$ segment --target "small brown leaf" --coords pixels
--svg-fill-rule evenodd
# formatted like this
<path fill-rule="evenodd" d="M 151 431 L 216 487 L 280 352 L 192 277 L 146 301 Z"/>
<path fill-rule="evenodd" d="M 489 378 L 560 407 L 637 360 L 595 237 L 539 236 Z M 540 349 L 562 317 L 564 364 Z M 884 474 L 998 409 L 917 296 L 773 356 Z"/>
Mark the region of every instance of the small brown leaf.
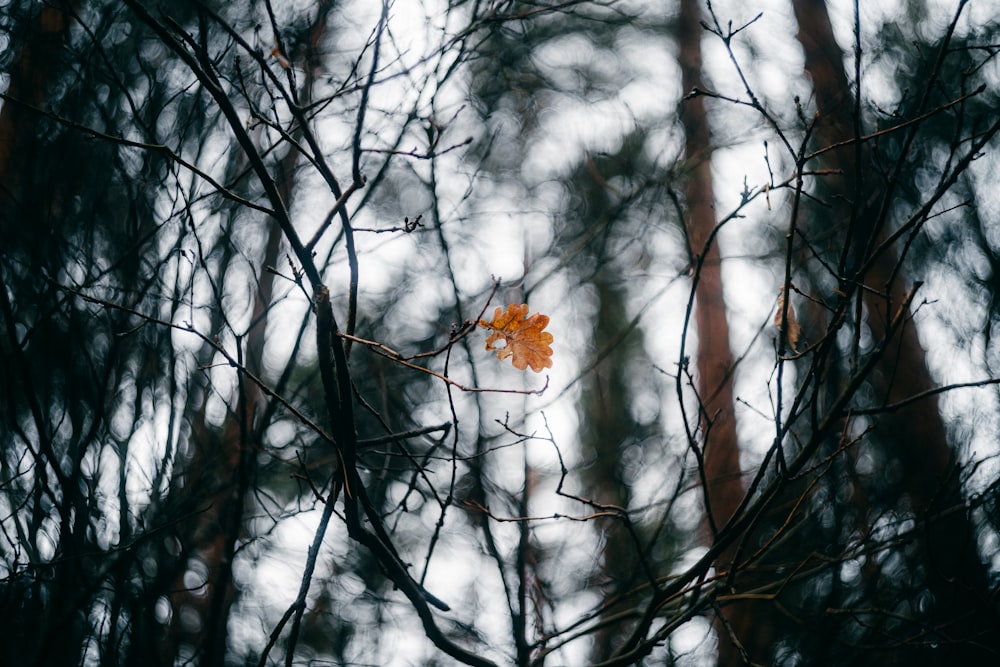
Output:
<path fill-rule="evenodd" d="M 552 334 L 543 330 L 549 322 L 549 317 L 540 313 L 536 313 L 528 317 L 528 306 L 524 304 L 510 304 L 505 311 L 498 306 L 491 321 L 480 320 L 478 325 L 492 331 L 486 341 L 486 350 L 497 350 L 497 357 L 501 360 L 511 357 L 514 367 L 524 371 L 529 365 L 533 371 L 539 372 L 552 366 L 551 357 L 553 353 L 550 345 L 553 340 Z M 497 348 L 495 343 L 503 341 L 505 346 Z"/>
<path fill-rule="evenodd" d="M 276 45 L 271 51 L 271 55 L 275 57 L 279 64 L 283 69 L 287 69 L 291 67 L 290 62 Z"/>
<path fill-rule="evenodd" d="M 793 351 L 796 351 L 796 347 L 801 335 L 801 328 L 797 320 L 795 311 L 791 301 L 788 302 L 787 309 L 787 322 L 783 328 L 783 314 L 785 298 L 785 290 L 782 285 L 777 302 L 777 309 L 774 318 L 774 325 L 780 330 L 784 330 L 786 340 Z"/>

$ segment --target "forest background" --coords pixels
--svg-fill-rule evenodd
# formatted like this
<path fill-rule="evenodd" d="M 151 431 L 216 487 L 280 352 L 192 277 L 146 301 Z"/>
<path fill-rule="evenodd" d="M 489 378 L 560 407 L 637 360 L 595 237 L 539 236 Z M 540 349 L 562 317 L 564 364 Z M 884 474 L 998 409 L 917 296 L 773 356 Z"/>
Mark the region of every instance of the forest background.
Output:
<path fill-rule="evenodd" d="M 1000 658 L 1000 377 L 993 328 L 1000 318 L 1000 203 L 996 194 L 1000 35 L 995 2 L 957 0 L 704 2 L 448 0 L 377 2 L 9 0 L 0 6 L 0 628 L 24 641 L 2 642 L 0 663 L 15 665 L 337 664 L 342 665 L 847 665 L 990 664 Z"/>

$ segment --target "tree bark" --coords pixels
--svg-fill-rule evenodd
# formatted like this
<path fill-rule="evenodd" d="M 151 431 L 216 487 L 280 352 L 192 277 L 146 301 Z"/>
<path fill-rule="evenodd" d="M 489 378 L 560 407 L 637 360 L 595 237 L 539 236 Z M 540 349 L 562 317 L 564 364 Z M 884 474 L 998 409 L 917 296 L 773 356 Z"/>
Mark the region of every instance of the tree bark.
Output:
<path fill-rule="evenodd" d="M 172 597 L 175 619 L 180 618 L 180 607 L 194 607 L 203 621 L 199 630 L 190 637 L 174 622 L 171 650 L 176 651 L 178 642 L 188 642 L 202 647 L 208 664 L 223 664 L 228 650 L 228 622 L 237 591 L 233 581 L 233 560 L 242 533 L 260 440 L 266 427 L 260 420 L 266 407 L 266 400 L 257 384 L 241 377 L 235 406 L 217 435 L 219 452 L 207 451 L 211 481 L 217 490 L 207 503 L 207 508 L 199 517 L 201 543 L 196 553 L 208 571 L 206 591 L 198 591 L 193 595 L 183 589 Z M 245 335 L 245 368 L 258 378 L 263 377 L 263 354 L 275 279 L 274 272 L 259 269 L 252 309 L 251 326 Z M 299 46 L 301 53 L 287 54 L 298 62 L 306 61 L 302 94 L 308 98 L 320 61 L 315 56 L 320 50 L 327 33 L 327 19 L 333 3 L 321 0 L 315 19 L 305 32 L 305 38 Z M 274 180 L 283 201 L 290 206 L 295 190 L 296 169 L 300 160 L 300 151 L 297 147 L 302 131 L 293 131 L 288 151 L 275 168 Z M 276 221 L 270 219 L 267 224 L 267 240 L 258 267 L 279 266 L 283 233 Z M 204 414 L 208 398 L 207 394 L 196 423 L 204 427 Z M 245 168 L 245 160 L 239 160 L 234 172 Z M 219 321 L 211 330 L 216 330 L 225 324 Z"/>
<path fill-rule="evenodd" d="M 59 57 L 63 50 L 67 30 L 78 3 L 63 0 L 41 5 L 33 27 L 24 43 L 15 49 L 14 59 L 10 67 L 10 79 L 0 110 L 0 209 L 7 209 L 8 213 L 0 215 L 0 237 L 9 238 L 9 225 L 14 225 L 15 218 L 10 212 L 20 207 L 19 194 L 26 160 L 33 154 L 38 114 L 29 107 L 42 108 L 49 96 L 49 90 L 59 71 Z"/>
<path fill-rule="evenodd" d="M 705 539 L 711 545 L 717 533 L 735 513 L 745 494 L 740 465 L 740 456 L 734 409 L 733 364 L 721 268 L 721 252 L 716 238 L 709 241 L 716 225 L 711 160 L 713 145 L 703 96 L 695 95 L 685 99 L 680 115 L 686 138 L 685 149 L 686 176 L 683 186 L 687 217 L 685 221 L 691 255 L 698 270 L 696 277 L 695 294 L 696 306 L 695 317 L 698 339 L 696 362 L 698 394 L 701 402 L 700 423 L 706 483 L 706 518 L 704 524 Z M 752 655 L 767 647 L 769 634 L 759 612 L 747 602 L 726 607 L 715 624 L 718 638 L 718 665 L 743 665 L 743 654 L 735 639 Z M 703 34 L 698 0 L 681 0 L 677 30 L 683 92 L 703 88 L 702 77 L 701 38 Z M 733 564 L 734 548 L 722 554 L 716 565 L 718 571 L 728 570 Z"/>
<path fill-rule="evenodd" d="M 975 664 L 1000 651 L 995 606 L 988 605 L 989 579 L 975 547 L 975 528 L 970 520 L 961 487 L 955 453 L 949 445 L 935 395 L 879 417 L 878 438 L 903 468 L 903 490 L 915 515 L 927 523 L 917 536 L 920 561 L 926 570 L 925 586 L 935 600 L 927 621 L 941 639 L 933 658 L 943 664 Z M 805 70 L 812 80 L 819 115 L 814 134 L 818 147 L 847 144 L 822 156 L 826 167 L 840 174 L 828 180 L 832 220 L 846 226 L 844 237 L 851 244 L 842 262 L 843 280 L 858 282 L 870 332 L 875 341 L 885 340 L 888 323 L 904 303 L 908 289 L 895 247 L 886 248 L 863 276 L 854 270 L 867 260 L 866 251 L 886 237 L 879 211 L 881 202 L 859 159 L 865 153 L 853 143 L 859 133 L 854 128 L 855 100 L 824 0 L 793 0 L 799 40 L 805 55 Z M 877 404 L 893 404 L 933 388 L 935 383 L 927 367 L 925 351 L 911 322 L 891 339 L 872 377 Z M 922 640 L 910 648 L 905 645 L 887 662 L 908 663 L 918 656 L 926 660 L 927 650 Z"/>

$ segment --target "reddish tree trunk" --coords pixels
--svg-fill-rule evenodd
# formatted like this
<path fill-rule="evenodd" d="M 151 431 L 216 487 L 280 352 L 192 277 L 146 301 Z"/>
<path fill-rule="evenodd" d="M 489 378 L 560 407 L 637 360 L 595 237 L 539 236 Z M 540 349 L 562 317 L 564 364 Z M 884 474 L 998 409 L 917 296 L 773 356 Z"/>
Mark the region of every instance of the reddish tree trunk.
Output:
<path fill-rule="evenodd" d="M 716 534 L 735 513 L 744 496 L 734 410 L 733 365 L 721 269 L 720 249 L 716 239 L 706 246 L 716 225 L 711 167 L 712 144 L 703 96 L 695 95 L 685 101 L 681 114 L 686 139 L 685 154 L 687 173 L 683 188 L 687 209 L 686 225 L 692 257 L 701 259 L 695 290 L 698 343 L 696 362 L 698 393 L 703 407 L 700 420 L 706 482 L 706 520 L 704 526 L 707 541 L 711 544 Z M 743 657 L 732 636 L 753 653 L 757 644 L 767 643 L 766 625 L 755 611 L 752 619 L 750 604 L 740 603 L 725 608 L 725 624 L 721 619 L 715 624 L 719 642 L 719 665 L 743 664 Z M 683 91 L 704 87 L 701 78 L 701 15 L 698 0 L 681 0 L 677 32 Z M 728 569 L 735 554 L 731 548 L 722 554 L 716 565 L 718 571 Z"/>
<path fill-rule="evenodd" d="M 934 395 L 879 417 L 879 440 L 903 467 L 903 490 L 917 516 L 928 520 L 917 538 L 926 575 L 924 585 L 935 600 L 928 622 L 941 636 L 958 642 L 941 647 L 938 658 L 952 664 L 973 664 L 998 650 L 996 610 L 987 603 L 988 577 L 975 547 L 975 529 L 968 517 L 956 465 L 956 457 L 948 441 Z M 854 98 L 824 0 L 792 0 L 798 27 L 798 39 L 804 51 L 806 72 L 812 79 L 819 116 L 814 136 L 820 147 L 854 141 Z M 868 197 L 870 187 L 857 188 L 860 165 L 856 147 L 850 144 L 824 154 L 825 165 L 840 174 L 827 182 L 833 207 L 830 220 L 855 221 L 843 236 L 851 243 L 847 271 L 862 264 L 866 247 L 874 247 L 871 241 L 885 238 L 878 212 L 877 197 Z M 894 404 L 936 386 L 929 372 L 924 349 L 912 322 L 892 337 L 872 377 L 878 404 Z M 868 327 L 875 341 L 886 339 L 888 323 L 904 304 L 908 288 L 903 271 L 895 271 L 900 257 L 891 246 L 881 253 L 868 272 L 856 278 L 868 288 L 861 291 Z M 887 661 L 905 662 L 924 649 L 920 642 L 910 650 L 905 647 Z M 933 516 L 945 510 L 950 510 L 944 518 Z"/>

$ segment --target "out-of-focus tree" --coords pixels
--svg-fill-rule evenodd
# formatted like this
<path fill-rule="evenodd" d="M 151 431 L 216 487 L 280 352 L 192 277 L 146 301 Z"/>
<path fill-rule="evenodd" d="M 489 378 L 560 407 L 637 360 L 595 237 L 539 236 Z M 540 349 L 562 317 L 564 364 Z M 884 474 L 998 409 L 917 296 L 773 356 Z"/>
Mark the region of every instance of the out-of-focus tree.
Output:
<path fill-rule="evenodd" d="M 921 282 L 911 283 L 910 272 L 929 270 L 909 256 L 927 224 L 953 199 L 954 184 L 964 178 L 975 154 L 963 149 L 988 145 L 997 128 L 977 112 L 962 116 L 956 128 L 949 108 L 971 109 L 978 101 L 963 99 L 975 86 L 969 81 L 983 61 L 956 71 L 948 60 L 965 60 L 977 47 L 953 38 L 965 4 L 961 3 L 945 30 L 945 37 L 915 58 L 930 65 L 923 77 L 913 82 L 895 112 L 867 108 L 861 22 L 855 6 L 853 77 L 849 77 L 824 2 L 794 1 L 793 6 L 807 73 L 814 89 L 815 117 L 805 102 L 800 114 L 805 139 L 784 156 L 798 166 L 802 199 L 795 200 L 788 235 L 783 293 L 804 295 L 797 320 L 790 299 L 779 298 L 775 322 L 810 332 L 809 349 L 797 349 L 786 335 L 778 354 L 792 352 L 801 389 L 784 420 L 796 419 L 796 406 L 813 414 L 797 431 L 801 443 L 806 427 L 828 467 L 824 474 L 789 481 L 771 519 L 758 524 L 758 545 L 773 531 L 774 548 L 759 553 L 758 568 L 747 568 L 750 582 L 761 583 L 755 571 L 805 566 L 818 552 L 831 559 L 832 569 L 783 586 L 780 594 L 759 597 L 788 619 L 768 629 L 773 641 L 746 656 L 754 662 L 797 660 L 888 664 L 983 661 L 999 650 L 991 640 L 998 613 L 987 567 L 977 550 L 976 508 L 983 498 L 969 502 L 963 489 L 962 449 L 953 453 L 937 403 L 937 393 L 913 319 Z M 917 194 L 913 184 L 927 164 L 912 160 L 913 151 L 926 151 L 937 183 Z M 851 406 L 835 429 L 831 408 L 849 395 Z M 935 127 L 943 123 L 953 132 L 933 150 Z M 953 71 L 954 88 L 942 85 L 944 71 Z M 767 115 L 748 88 L 749 104 Z M 788 532 L 787 545 L 778 546 L 782 532 Z M 884 649 L 876 655 L 864 650 L 877 646 Z M 826 445 L 818 435 L 829 427 Z"/>

